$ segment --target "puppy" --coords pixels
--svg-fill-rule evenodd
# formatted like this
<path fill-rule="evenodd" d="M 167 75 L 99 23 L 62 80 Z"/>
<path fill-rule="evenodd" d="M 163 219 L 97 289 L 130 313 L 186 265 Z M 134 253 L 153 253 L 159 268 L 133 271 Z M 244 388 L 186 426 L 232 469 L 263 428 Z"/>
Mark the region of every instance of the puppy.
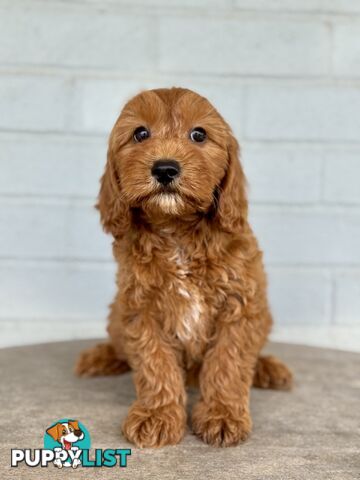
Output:
<path fill-rule="evenodd" d="M 84 438 L 84 434 L 80 428 L 77 421 L 72 420 L 67 422 L 62 423 L 58 423 L 46 430 L 46 431 L 55 441 L 59 442 L 64 450 L 69 450 L 72 448 L 72 444 Z"/>
<path fill-rule="evenodd" d="M 289 388 L 292 380 L 290 370 L 275 358 L 258 356 L 268 337 L 272 321 L 266 294 L 266 281 L 262 261 L 262 255 L 248 221 L 244 174 L 238 159 L 239 149 L 230 127 L 206 99 L 187 89 L 172 88 L 146 91 L 127 102 L 110 135 L 107 162 L 101 184 L 98 205 L 104 230 L 114 236 L 113 253 L 118 264 L 117 293 L 110 312 L 108 330 L 111 343 L 98 346 L 83 353 L 75 369 L 79 375 L 115 374 L 133 369 L 137 396 L 123 425 L 123 433 L 128 440 L 141 447 L 158 447 L 179 442 L 184 435 L 186 423 L 186 382 L 198 382 L 201 396 L 192 413 L 192 429 L 206 443 L 216 446 L 236 445 L 248 437 L 252 425 L 249 409 L 249 395 L 251 385 L 266 388 Z"/>
<path fill-rule="evenodd" d="M 74 452 L 78 451 L 78 447 L 72 444 L 84 438 L 84 433 L 79 426 L 78 421 L 74 420 L 70 420 L 67 422 L 57 423 L 45 431 L 51 436 L 51 437 L 61 445 L 61 447 L 55 447 L 54 450 L 57 454 L 65 450 L 66 452 L 71 451 L 70 450 Z M 60 456 L 56 456 L 54 461 L 54 465 L 60 469 L 64 467 L 71 467 L 75 469 L 81 464 L 81 460 L 78 458 L 74 458 L 70 460 L 62 460 Z"/>

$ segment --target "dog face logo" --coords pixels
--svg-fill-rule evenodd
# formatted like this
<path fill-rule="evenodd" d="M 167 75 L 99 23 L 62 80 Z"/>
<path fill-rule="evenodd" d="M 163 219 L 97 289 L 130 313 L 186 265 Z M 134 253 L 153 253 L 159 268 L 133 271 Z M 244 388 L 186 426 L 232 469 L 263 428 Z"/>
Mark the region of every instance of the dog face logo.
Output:
<path fill-rule="evenodd" d="M 46 429 L 45 441 L 47 445 L 53 449 L 55 453 L 54 465 L 59 468 L 68 467 L 77 468 L 81 463 L 81 455 L 82 449 L 90 447 L 90 440 L 89 435 L 84 426 L 80 424 L 78 420 L 70 419 L 62 419 L 52 425 Z"/>
<path fill-rule="evenodd" d="M 84 438 L 84 433 L 79 427 L 78 421 L 74 420 L 69 420 L 68 422 L 58 423 L 46 430 L 46 431 L 53 439 L 57 441 L 61 444 L 63 449 L 68 450 L 72 449 L 72 444 L 75 443 Z"/>
<path fill-rule="evenodd" d="M 78 467 L 104 467 L 108 468 L 117 466 L 122 467 L 127 467 L 127 457 L 132 454 L 130 449 L 111 448 L 103 449 L 94 448 L 93 456 L 91 452 L 91 441 L 89 432 L 85 426 L 80 421 L 67 418 L 63 418 L 52 423 L 45 431 L 44 438 L 44 448 L 11 448 L 11 467 L 18 467 L 19 464 L 23 464 L 29 467 L 46 467 L 51 464 L 60 469 L 64 467 L 69 467 L 74 469 Z"/>

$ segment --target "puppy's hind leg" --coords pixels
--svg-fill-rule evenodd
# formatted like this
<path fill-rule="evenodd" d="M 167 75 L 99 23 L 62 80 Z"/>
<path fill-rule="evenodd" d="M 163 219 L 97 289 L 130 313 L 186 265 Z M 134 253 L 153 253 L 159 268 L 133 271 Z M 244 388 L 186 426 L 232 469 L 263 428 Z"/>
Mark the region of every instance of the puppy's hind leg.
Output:
<path fill-rule="evenodd" d="M 253 386 L 259 388 L 267 389 L 288 390 L 292 389 L 293 377 L 292 373 L 287 366 L 274 356 L 259 356 L 256 365 L 253 380 Z"/>
<path fill-rule="evenodd" d="M 118 375 L 124 373 L 130 370 L 130 367 L 125 358 L 120 358 L 113 347 L 110 343 L 103 343 L 90 348 L 82 352 L 75 366 L 75 375 L 87 377 L 101 376 Z"/>

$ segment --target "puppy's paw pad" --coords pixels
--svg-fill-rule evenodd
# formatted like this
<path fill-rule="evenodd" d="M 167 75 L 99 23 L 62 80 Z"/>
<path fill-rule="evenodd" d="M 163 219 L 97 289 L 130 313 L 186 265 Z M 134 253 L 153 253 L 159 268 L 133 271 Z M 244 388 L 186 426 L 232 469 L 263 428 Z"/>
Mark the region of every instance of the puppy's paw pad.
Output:
<path fill-rule="evenodd" d="M 171 405 L 155 409 L 147 409 L 136 402 L 131 408 L 122 428 L 124 434 L 126 438 L 137 446 L 142 448 L 151 447 L 151 448 L 177 444 L 183 437 L 185 429 L 185 412 L 183 408 L 178 405 Z"/>
<path fill-rule="evenodd" d="M 225 411 L 221 412 L 220 409 L 209 408 L 205 403 L 201 402 L 195 406 L 192 419 L 193 432 L 206 443 L 216 447 L 224 447 L 235 446 L 246 440 L 251 432 L 252 423 L 248 413 L 243 413 L 240 418 L 233 417 L 230 412 Z"/>

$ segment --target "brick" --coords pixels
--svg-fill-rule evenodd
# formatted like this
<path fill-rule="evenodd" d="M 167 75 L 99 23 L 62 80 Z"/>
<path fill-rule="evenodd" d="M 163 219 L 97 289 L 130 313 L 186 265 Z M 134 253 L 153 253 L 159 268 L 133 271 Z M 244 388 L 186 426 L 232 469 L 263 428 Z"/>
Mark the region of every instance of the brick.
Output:
<path fill-rule="evenodd" d="M 0 162 L 1 166 L 0 185 L 0 194 L 19 195 L 26 195 L 90 197 L 95 200 L 99 189 L 99 179 L 103 171 L 106 159 L 106 140 L 68 138 L 53 139 L 35 136 L 33 137 L 0 139 Z"/>
<path fill-rule="evenodd" d="M 287 325 L 291 324 L 300 325 L 321 325 L 328 324 L 330 320 L 329 312 L 331 296 L 331 283 L 329 274 L 325 272 L 314 270 L 299 270 L 269 268 L 269 289 L 270 303 L 273 311 L 274 321 L 276 325 Z"/>
<path fill-rule="evenodd" d="M 283 265 L 285 264 L 296 265 L 300 264 L 311 265 L 329 264 L 334 265 L 360 265 L 360 212 L 351 210 L 329 210 L 306 208 L 278 208 L 252 207 L 251 212 L 251 221 L 264 252 L 266 260 L 271 264 Z"/>
<path fill-rule="evenodd" d="M 360 76 L 360 42 L 358 41 L 360 28 L 360 21 L 346 24 L 334 24 L 333 45 L 333 70 L 336 75 L 341 76 Z"/>
<path fill-rule="evenodd" d="M 175 7 L 190 8 L 192 7 L 196 9 L 207 8 L 211 8 L 216 7 L 216 9 L 226 9 L 232 6 L 232 0 L 221 0 L 221 2 L 218 0 L 197 0 L 195 4 L 193 0 L 128 0 L 122 0 L 121 3 L 129 5 L 145 6 L 148 7 L 149 5 L 157 7 L 161 7 L 168 8 L 169 10 Z"/>
<path fill-rule="evenodd" d="M 277 11 L 281 12 L 288 11 L 308 11 L 321 10 L 322 0 L 302 0 L 304 1 L 296 0 L 234 0 L 235 6 L 240 9 L 268 11 Z"/>
<path fill-rule="evenodd" d="M 217 0 L 197 0 L 195 4 L 193 0 L 150 0 L 150 2 L 145 0 L 135 0 L 135 4 L 142 5 L 150 5 L 161 6 L 169 8 L 178 7 L 183 7 L 190 8 L 188 7 L 202 8 L 215 7 L 218 9 L 224 9 L 232 7 L 232 0 L 221 0 L 221 3 Z M 133 1 L 130 2 L 133 4 Z"/>
<path fill-rule="evenodd" d="M 2 75 L 0 78 L 0 102 L 1 106 L 0 125 L 0 129 L 13 130 L 29 130 L 60 131 L 66 128 L 69 92 L 69 86 L 64 79 L 47 76 L 25 75 Z"/>
<path fill-rule="evenodd" d="M 338 152 L 327 152 L 325 156 L 324 185 L 324 198 L 327 202 L 336 203 L 360 203 L 360 150 L 352 151 L 347 151 L 343 149 Z"/>
<path fill-rule="evenodd" d="M 360 11 L 360 4 L 357 2 L 352 1 L 354 0 L 322 0 L 324 8 L 328 7 L 330 11 L 330 9 L 335 12 L 342 13 L 359 13 Z"/>
<path fill-rule="evenodd" d="M 33 319 L 49 319 L 48 328 L 50 332 L 57 321 L 62 323 L 70 320 L 95 319 L 104 325 L 107 312 L 107 305 L 112 301 L 115 290 L 115 264 L 101 265 L 95 265 L 60 263 L 52 263 L 2 262 L 0 270 L 0 300 L 1 306 L 0 319 L 28 319 L 29 323 Z M 86 329 L 82 334 L 86 336 Z"/>
<path fill-rule="evenodd" d="M 82 0 L 76 3 L 86 8 L 98 8 L 99 6 L 108 10 L 117 13 L 120 11 L 129 11 L 129 6 L 132 10 L 135 7 L 147 7 L 145 8 L 154 7 L 165 8 L 171 11 L 174 8 L 186 8 L 187 10 L 192 7 L 195 11 L 207 7 L 207 10 L 214 7 L 218 10 L 224 10 L 233 7 L 233 0 L 213 0 L 197 0 L 195 4 L 192 0 Z M 38 0 L 37 3 L 43 2 L 44 6 L 48 4 L 48 0 Z M 63 3 L 68 5 L 72 3 L 71 0 L 62 0 Z M 145 11 L 144 8 L 142 14 Z"/>
<path fill-rule="evenodd" d="M 296 203 L 310 203 L 319 201 L 321 197 L 321 177 L 322 155 L 321 151 L 295 148 L 253 146 L 246 144 L 242 150 L 242 162 L 249 185 L 249 197 L 251 202 Z"/>
<path fill-rule="evenodd" d="M 90 204 L 71 200 L 61 202 L 48 200 L 41 202 L 8 201 L 2 200 L 0 212 L 0 251 L 2 257 L 19 258 L 70 258 L 106 260 L 111 259 L 110 238 L 101 231 L 98 214 Z M 271 264 L 283 265 L 288 264 L 331 264 L 335 265 L 348 264 L 360 264 L 360 252 L 358 247 L 360 239 L 360 213 L 355 211 L 313 211 L 309 209 L 252 207 L 251 212 L 251 222 L 259 239 L 267 260 Z"/>
<path fill-rule="evenodd" d="M 246 123 L 244 128 L 246 138 L 252 139 L 275 140 L 349 141 L 358 141 L 360 129 L 360 90 L 349 86 L 330 87 L 322 85 L 314 86 L 272 86 L 249 86 L 247 93 L 247 100 Z"/>
<path fill-rule="evenodd" d="M 267 11 L 277 11 L 282 13 L 287 11 L 294 12 L 328 12 L 343 13 L 360 12 L 360 5 L 352 0 L 235 0 L 235 6 L 240 9 Z"/>
<path fill-rule="evenodd" d="M 360 6 L 353 0 L 250 0 L 216 0 L 197 0 L 195 4 L 192 0 L 88 0 L 82 0 L 79 4 L 88 8 L 100 6 L 110 10 L 114 9 L 116 12 L 119 8 L 138 7 L 161 7 L 170 11 L 174 8 L 191 9 L 197 11 L 206 8 L 206 12 L 213 8 L 215 12 L 225 10 L 231 8 L 232 14 L 234 7 L 239 10 L 267 12 L 268 11 L 273 12 L 273 11 L 282 13 L 287 12 L 341 13 L 343 14 L 360 12 Z M 42 0 L 43 4 L 48 5 L 47 0 Z M 70 4 L 70 0 L 64 0 L 64 3 Z M 37 0 L 39 4 L 41 0 Z"/>
<path fill-rule="evenodd" d="M 30 8 L 8 8 L 1 11 L 2 27 L 2 37 L 6 40 L 0 44 L 0 62 L 8 64 L 23 64 L 57 66 L 74 67 L 85 67 L 119 69 L 124 72 L 139 70 L 143 72 L 154 66 L 154 55 L 153 44 L 154 32 L 152 28 L 153 22 L 145 16 L 138 14 L 132 16 L 116 11 L 99 11 L 91 9 L 78 10 L 70 8 L 56 8 L 48 9 L 34 6 Z"/>
<path fill-rule="evenodd" d="M 175 18 L 162 17 L 160 21 L 159 38 L 159 59 L 161 71 L 170 72 L 191 72 L 224 74 L 267 75 L 317 75 L 326 73 L 329 53 L 329 45 L 328 32 L 325 26 L 320 23 L 299 21 L 294 22 L 279 20 L 229 20 L 181 17 Z"/>
<path fill-rule="evenodd" d="M 62 202 L 58 200 L 36 201 L 25 201 L 20 199 L 11 201 L 2 200 L 0 210 L 0 257 L 19 258 L 68 259 L 85 259 L 108 260 L 112 259 L 111 250 L 111 238 L 103 233 L 100 225 L 99 214 L 90 203 L 76 202 L 70 199 Z"/>
<path fill-rule="evenodd" d="M 336 324 L 347 325 L 356 325 L 360 326 L 360 272 L 350 272 L 346 273 L 340 273 L 335 276 L 335 310 L 334 319 Z"/>
<path fill-rule="evenodd" d="M 89 203 L 82 204 L 69 199 L 62 202 L 56 201 L 2 201 L 0 212 L 0 251 L 2 257 L 19 258 L 70 258 L 106 260 L 111 259 L 110 238 L 104 235 L 99 224 L 98 214 Z M 360 264 L 360 213 L 355 211 L 339 211 L 292 208 L 280 208 L 252 207 L 251 212 L 251 221 L 269 263 L 279 265 L 309 264 L 311 265 L 326 264 L 340 265 L 345 264 Z"/>

